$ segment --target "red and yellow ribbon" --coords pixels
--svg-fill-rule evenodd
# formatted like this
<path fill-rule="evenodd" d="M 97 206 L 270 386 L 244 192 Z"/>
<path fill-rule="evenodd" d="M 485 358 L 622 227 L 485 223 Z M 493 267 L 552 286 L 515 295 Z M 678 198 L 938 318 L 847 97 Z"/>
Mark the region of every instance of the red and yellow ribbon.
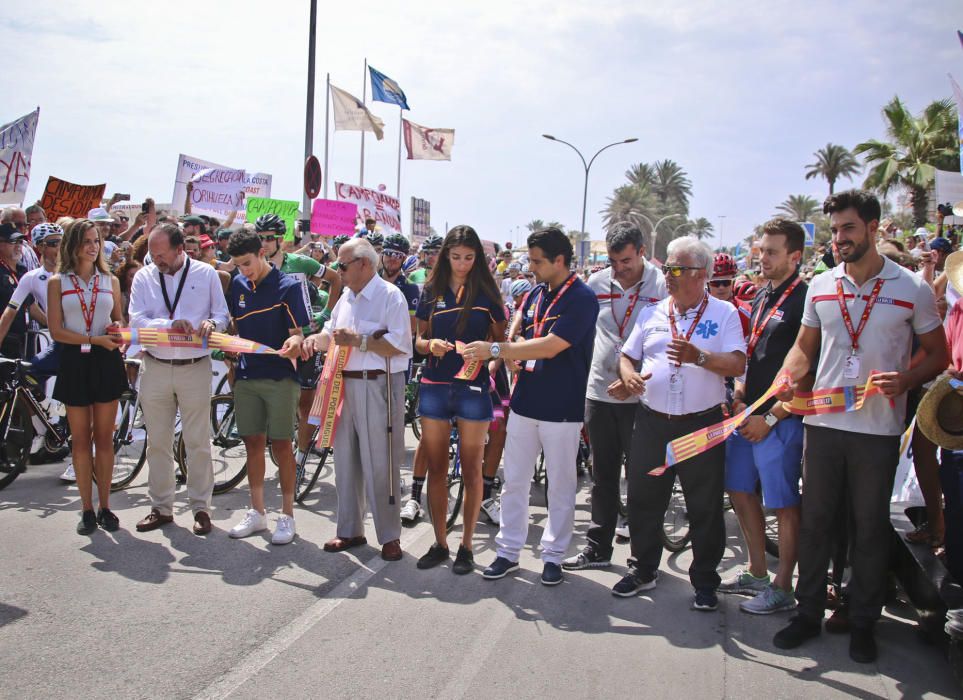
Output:
<path fill-rule="evenodd" d="M 308 418 L 310 424 L 320 426 L 316 446 L 323 449 L 332 447 L 338 422 L 343 408 L 343 387 L 344 379 L 342 372 L 350 356 L 352 347 L 331 345 L 328 350 L 319 380 L 318 386 Z"/>
<path fill-rule="evenodd" d="M 466 360 L 461 368 L 454 377 L 455 379 L 472 381 L 477 378 L 482 366 L 482 360 L 478 360 L 468 361 Z M 467 344 L 461 341 L 456 341 L 455 345 L 456 353 L 463 356 Z"/>
<path fill-rule="evenodd" d="M 186 347 L 210 350 L 220 350 L 232 353 L 277 354 L 277 350 L 251 340 L 216 332 L 211 333 L 209 337 L 204 338 L 197 334 L 185 333 L 169 329 L 151 328 L 111 328 L 108 333 L 115 342 L 128 345 L 141 345 L 147 347 Z"/>

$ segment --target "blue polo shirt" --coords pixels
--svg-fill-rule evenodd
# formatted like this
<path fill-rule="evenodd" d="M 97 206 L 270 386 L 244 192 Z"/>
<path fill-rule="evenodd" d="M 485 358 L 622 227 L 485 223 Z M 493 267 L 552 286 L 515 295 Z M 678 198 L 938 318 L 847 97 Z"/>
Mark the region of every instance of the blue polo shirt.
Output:
<path fill-rule="evenodd" d="M 258 342 L 278 350 L 290 335 L 289 330 L 309 325 L 310 319 L 305 305 L 300 280 L 282 273 L 272 265 L 272 269 L 261 282 L 255 285 L 242 274 L 236 275 L 231 281 L 228 293 L 228 306 L 240 337 Z M 237 379 L 297 379 L 298 375 L 290 360 L 275 355 L 244 353 L 240 357 L 236 372 Z"/>
<path fill-rule="evenodd" d="M 522 316 L 521 329 L 526 340 L 534 337 L 536 316 L 540 322 L 548 311 L 540 338 L 552 334 L 570 343 L 570 347 L 552 358 L 534 361 L 534 370 L 525 369 L 532 363 L 524 363 L 512 396 L 511 408 L 515 413 L 532 419 L 553 422 L 584 422 L 584 409 L 586 392 L 594 345 L 595 332 L 599 306 L 595 292 L 577 277 L 565 292 L 565 283 L 550 292 L 544 283 L 537 285 L 527 297 L 521 309 Z M 560 292 L 562 296 L 551 306 Z"/>
<path fill-rule="evenodd" d="M 400 289 L 408 304 L 409 312 L 412 316 L 416 315 L 420 298 L 420 292 L 418 286 L 412 283 L 408 282 L 407 278 L 403 273 L 398 275 L 395 281 L 395 285 Z"/>
<path fill-rule="evenodd" d="M 417 318 L 430 324 L 426 337 L 446 340 L 454 345 L 457 339 L 465 343 L 488 339 L 491 335 L 492 324 L 506 320 L 505 311 L 500 299 L 492 300 L 482 290 L 478 291 L 470 309 L 464 329 L 460 333 L 456 330 L 464 303 L 457 301 L 455 293 L 448 287 L 441 296 L 429 295 L 429 290 L 425 290 L 421 297 L 416 314 Z M 463 382 L 489 389 L 489 374 L 485 361 L 475 380 L 454 380 L 455 376 L 464 364 L 464 360 L 454 349 L 441 358 L 428 354 L 422 373 L 423 381 L 439 383 Z"/>

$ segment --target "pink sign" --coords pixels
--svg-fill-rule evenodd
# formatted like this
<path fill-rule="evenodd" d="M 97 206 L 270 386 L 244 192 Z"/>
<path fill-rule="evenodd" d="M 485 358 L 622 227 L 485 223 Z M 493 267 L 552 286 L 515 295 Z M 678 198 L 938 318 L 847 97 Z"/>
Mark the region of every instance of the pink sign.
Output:
<path fill-rule="evenodd" d="M 311 219 L 311 232 L 327 236 L 346 235 L 350 236 L 354 234 L 357 212 L 357 205 L 352 202 L 316 199 L 313 204 Z"/>

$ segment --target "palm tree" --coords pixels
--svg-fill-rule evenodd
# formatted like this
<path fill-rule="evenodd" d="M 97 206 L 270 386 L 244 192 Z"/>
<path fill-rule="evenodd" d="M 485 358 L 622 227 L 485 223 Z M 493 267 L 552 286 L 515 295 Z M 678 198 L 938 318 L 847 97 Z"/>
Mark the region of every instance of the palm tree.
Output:
<path fill-rule="evenodd" d="M 565 231 L 565 227 L 560 223 L 556 221 L 550 221 L 544 226 L 547 228 L 555 228 L 563 232 Z"/>
<path fill-rule="evenodd" d="M 646 222 L 646 217 L 651 218 L 654 202 L 651 193 L 647 190 L 631 185 L 624 185 L 617 188 L 606 204 L 606 208 L 600 212 L 603 216 L 603 222 L 607 231 L 619 222 L 628 222 L 634 224 L 649 235 L 651 234 L 651 224 Z"/>
<path fill-rule="evenodd" d="M 937 100 L 928 105 L 918 117 L 914 117 L 897 95 L 882 110 L 886 122 L 888 141 L 868 140 L 856 146 L 853 152 L 864 156 L 866 163 L 872 166 L 864 183 L 864 187 L 877 190 L 884 196 L 893 189 L 901 187 L 909 190 L 915 226 L 925 225 L 928 200 L 927 188 L 933 183 L 936 169 L 955 170 L 957 166 L 957 114 L 951 100 Z"/>
<path fill-rule="evenodd" d="M 692 185 L 685 172 L 678 164 L 671 160 L 668 159 L 654 163 L 655 181 L 652 186 L 652 190 L 664 206 L 671 201 L 679 204 L 688 212 L 688 201 L 692 191 Z"/>
<path fill-rule="evenodd" d="M 823 177 L 829 184 L 829 194 L 833 195 L 835 182 L 841 177 L 849 178 L 859 172 L 860 168 L 859 163 L 845 147 L 836 144 L 828 143 L 825 148 L 820 149 L 815 152 L 816 162 L 806 166 L 807 170 L 805 176 L 807 180 L 819 177 Z"/>
<path fill-rule="evenodd" d="M 632 166 L 626 171 L 625 175 L 630 184 L 646 189 L 651 190 L 654 186 L 656 182 L 656 176 L 652 166 L 647 163 L 639 163 Z"/>
<path fill-rule="evenodd" d="M 797 222 L 804 222 L 808 221 L 821 210 L 821 204 L 814 198 L 807 195 L 790 195 L 785 201 L 776 207 L 777 212 L 788 217 Z"/>
<path fill-rule="evenodd" d="M 714 229 L 713 225 L 709 220 L 704 217 L 698 217 L 700 218 L 688 222 L 688 228 L 690 229 L 690 233 L 700 239 L 709 237 Z"/>
<path fill-rule="evenodd" d="M 543 221 L 539 219 L 535 219 L 526 224 L 526 228 L 533 233 L 538 230 L 546 227 Z"/>

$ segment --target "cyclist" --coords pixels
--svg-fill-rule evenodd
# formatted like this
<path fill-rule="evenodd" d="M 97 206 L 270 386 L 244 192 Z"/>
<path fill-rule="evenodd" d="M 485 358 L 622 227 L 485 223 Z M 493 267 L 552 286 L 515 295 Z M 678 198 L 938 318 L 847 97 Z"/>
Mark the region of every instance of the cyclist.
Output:
<path fill-rule="evenodd" d="M 446 483 L 452 420 L 456 420 L 465 488 L 463 535 L 453 567 L 455 574 L 467 574 L 473 570 L 472 537 L 482 498 L 482 460 L 486 433 L 493 416 L 487 363 L 479 362 L 471 369 L 456 351 L 456 343 L 504 338 L 506 319 L 498 288 L 487 265 L 480 238 L 471 226 L 456 226 L 447 234 L 438 257 L 438 263 L 427 280 L 417 311 L 418 331 L 416 343 L 419 351 L 430 356 L 423 371 L 418 410 L 422 420 L 422 444 L 428 458 L 429 502 L 436 541 L 417 564 L 419 569 L 428 569 L 448 560 L 446 521 L 448 494 Z"/>
<path fill-rule="evenodd" d="M 422 255 L 421 266 L 413 271 L 409 276 L 409 281 L 416 284 L 421 288 L 423 287 L 427 278 L 437 262 L 439 252 L 442 246 L 442 238 L 436 234 L 430 234 L 421 245 L 421 253 Z"/>
<path fill-rule="evenodd" d="M 719 253 L 714 256 L 713 267 L 713 274 L 707 285 L 708 291 L 712 296 L 723 301 L 728 301 L 737 308 L 744 335 L 748 335 L 749 329 L 749 317 L 751 310 L 749 304 L 739 299 L 734 293 L 735 281 L 738 271 L 735 259 L 731 255 L 724 253 Z"/>

